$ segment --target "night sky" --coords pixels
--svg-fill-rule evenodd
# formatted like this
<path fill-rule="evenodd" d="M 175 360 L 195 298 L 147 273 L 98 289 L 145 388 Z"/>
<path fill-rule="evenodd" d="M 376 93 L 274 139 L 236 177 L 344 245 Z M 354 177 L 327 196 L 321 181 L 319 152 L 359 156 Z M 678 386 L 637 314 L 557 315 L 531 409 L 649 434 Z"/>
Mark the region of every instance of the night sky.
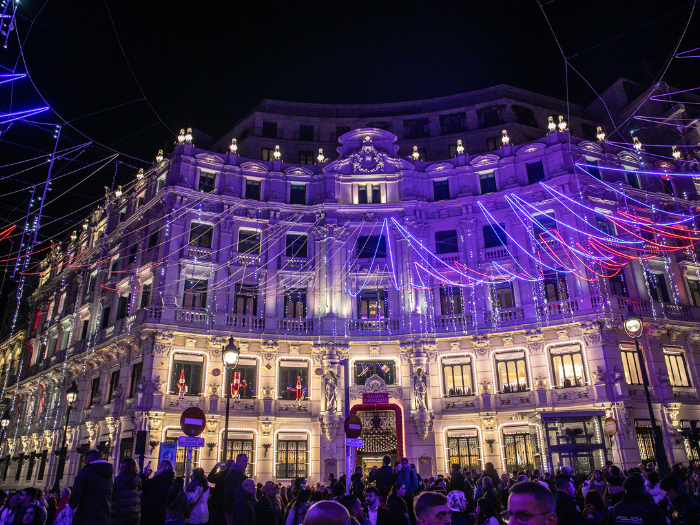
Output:
<path fill-rule="evenodd" d="M 87 214 L 78 210 L 104 195 L 103 185 L 112 186 L 115 162 L 87 178 L 94 168 L 67 175 L 82 166 L 108 158 L 114 149 L 120 153 L 115 184 L 131 182 L 138 167 L 147 167 L 159 148 L 172 149 L 178 129 L 190 126 L 217 138 L 264 98 L 323 103 L 378 103 L 444 96 L 504 83 L 565 99 L 567 95 L 565 62 L 555 40 L 555 34 L 571 64 L 600 92 L 621 76 L 647 84 L 658 78 L 690 18 L 693 2 L 672 0 L 662 2 L 611 0 L 596 2 L 542 1 L 543 11 L 535 0 L 472 2 L 180 2 L 153 0 L 146 2 L 20 0 L 18 34 L 24 45 L 22 54 L 14 31 L 7 49 L 0 48 L 0 64 L 11 71 L 28 72 L 31 78 L 0 86 L 1 111 L 19 110 L 43 105 L 42 96 L 53 111 L 35 117 L 35 122 L 58 124 L 71 121 L 63 130 L 59 150 L 91 140 L 95 143 L 69 163 L 74 153 L 55 163 L 56 182 L 48 196 L 40 239 L 71 231 Z M 45 180 L 47 165 L 41 160 L 0 169 L 0 225 L 22 222 L 28 206 L 28 185 Z M 16 121 L 9 129 L 0 128 L 0 156 L 3 165 L 41 155 L 53 149 L 53 127 Z M 700 85 L 700 59 L 673 60 L 663 79 L 684 89 Z M 569 68 L 568 92 L 571 102 L 588 104 L 596 94 Z M 697 36 L 700 23 L 695 13 L 679 51 L 700 46 Z M 13 248 L 5 241 L 0 242 L 0 252 Z"/>

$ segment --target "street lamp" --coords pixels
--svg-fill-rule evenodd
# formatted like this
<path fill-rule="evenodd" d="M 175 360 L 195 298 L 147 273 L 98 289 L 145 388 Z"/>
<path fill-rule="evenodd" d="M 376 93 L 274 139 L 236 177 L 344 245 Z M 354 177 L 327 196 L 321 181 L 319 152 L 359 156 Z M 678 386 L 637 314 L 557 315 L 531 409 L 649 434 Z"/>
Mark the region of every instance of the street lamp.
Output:
<path fill-rule="evenodd" d="M 627 313 L 623 319 L 623 323 L 624 329 L 628 336 L 634 340 L 640 368 L 642 379 L 654 440 L 654 452 L 660 476 L 663 477 L 669 473 L 668 466 L 668 461 L 663 443 L 663 437 L 659 428 L 656 422 L 648 386 L 649 382 L 643 354 L 640 348 L 639 341 L 643 331 L 643 322 L 641 316 L 635 313 L 630 305 Z"/>
<path fill-rule="evenodd" d="M 62 446 L 58 454 L 59 456 L 59 460 L 55 480 L 52 491 L 57 494 L 60 493 L 60 482 L 63 476 L 67 453 L 67 429 L 70 413 L 73 407 L 72 406 L 77 399 L 79 390 L 75 381 L 73 381 L 71 386 L 66 390 L 66 399 L 68 403 L 65 422 L 62 442 Z"/>
<path fill-rule="evenodd" d="M 226 462 L 227 456 L 228 429 L 229 423 L 230 398 L 231 396 L 230 388 L 231 380 L 230 373 L 236 368 L 240 354 L 240 349 L 234 344 L 233 337 L 231 336 L 228 343 L 223 352 L 223 362 L 225 369 L 225 374 L 226 380 L 225 382 L 226 410 L 224 436 L 223 451 L 222 459 Z"/>

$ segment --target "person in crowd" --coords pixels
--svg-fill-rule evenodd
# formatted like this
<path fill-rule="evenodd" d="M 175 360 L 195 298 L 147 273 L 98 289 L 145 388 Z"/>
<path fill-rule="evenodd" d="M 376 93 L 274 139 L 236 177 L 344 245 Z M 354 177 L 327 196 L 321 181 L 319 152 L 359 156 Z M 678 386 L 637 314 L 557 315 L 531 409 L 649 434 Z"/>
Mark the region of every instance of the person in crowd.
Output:
<path fill-rule="evenodd" d="M 22 525 L 44 525 L 45 521 L 43 515 L 43 511 L 40 504 L 36 501 L 34 501 L 29 504 L 25 510 L 21 521 Z"/>
<path fill-rule="evenodd" d="M 345 484 L 337 483 L 331 488 L 332 499 L 339 502 L 341 498 L 345 495 Z"/>
<path fill-rule="evenodd" d="M 184 489 L 184 478 L 178 476 L 174 481 L 172 489 L 167 500 L 165 525 L 185 525 L 186 521 L 190 514 L 191 508 L 187 495 Z"/>
<path fill-rule="evenodd" d="M 613 524 L 622 523 L 638 523 L 642 525 L 652 525 L 663 524 L 665 521 L 663 512 L 659 505 L 650 500 L 645 493 L 644 478 L 639 474 L 634 473 L 625 479 L 623 484 L 624 494 L 621 501 L 614 506 L 610 512 L 608 522 Z"/>
<path fill-rule="evenodd" d="M 312 507 L 306 515 L 303 525 L 348 525 L 350 520 L 350 516 L 346 508 L 337 502 L 331 501 L 322 501 Z"/>
<path fill-rule="evenodd" d="M 224 486 L 224 511 L 228 525 L 231 525 L 233 517 L 233 507 L 238 488 L 244 480 L 248 479 L 245 473 L 248 463 L 248 456 L 242 453 L 237 455 L 236 460 L 229 470 L 226 476 Z"/>
<path fill-rule="evenodd" d="M 485 498 L 480 498 L 477 502 L 476 507 L 476 511 L 474 515 L 474 525 L 505 525 L 500 515 L 500 514 L 494 506 L 492 500 Z"/>
<path fill-rule="evenodd" d="M 58 515 L 68 504 L 71 492 L 70 488 L 65 487 L 60 492 L 60 497 L 58 502 L 56 511 Z"/>
<path fill-rule="evenodd" d="M 129 457 L 122 460 L 119 467 L 119 473 L 115 479 L 112 495 L 111 516 L 111 525 L 139 525 L 141 522 L 141 499 L 140 495 L 141 487 L 141 479 L 138 473 L 138 467 L 134 458 Z"/>
<path fill-rule="evenodd" d="M 650 471 L 647 476 L 647 492 L 654 500 L 654 502 L 658 504 L 665 496 L 664 492 L 660 486 L 660 474 L 656 471 Z"/>
<path fill-rule="evenodd" d="M 499 477 L 497 472 L 492 462 L 486 462 L 484 465 L 484 470 L 481 476 L 486 476 L 490 477 L 492 481 L 492 485 L 495 486 L 499 483 Z"/>
<path fill-rule="evenodd" d="M 46 517 L 46 521 L 45 525 L 52 525 L 54 521 L 57 514 L 57 503 L 56 499 L 53 494 L 49 493 L 45 493 L 43 498 L 46 508 L 47 513 Z"/>
<path fill-rule="evenodd" d="M 417 497 L 415 501 L 414 508 L 416 519 L 418 525 L 449 525 L 451 522 L 451 511 L 446 497 L 442 494 L 431 492 L 424 492 Z"/>
<path fill-rule="evenodd" d="M 588 490 L 584 498 L 584 508 L 581 514 L 588 519 L 589 525 L 592 521 L 592 525 L 602 525 L 606 522 L 607 514 L 603 499 L 599 492 L 595 490 Z"/>
<path fill-rule="evenodd" d="M 570 523 L 573 525 L 584 525 L 587 519 L 580 513 L 580 509 L 577 505 L 575 498 L 576 494 L 576 490 L 572 478 L 567 474 L 558 474 L 555 479 L 555 484 L 557 491 L 555 498 L 556 504 L 556 512 L 559 522 L 564 523 Z"/>
<path fill-rule="evenodd" d="M 1 509 L 0 510 L 0 525 L 12 525 L 16 515 L 21 507 L 22 491 L 15 491 L 7 496 Z"/>
<path fill-rule="evenodd" d="M 224 496 L 225 480 L 229 470 L 235 463 L 233 459 L 229 459 L 224 463 L 217 463 L 207 477 L 207 482 L 214 485 L 210 489 L 210 493 L 208 501 L 209 525 L 226 525 L 224 510 Z"/>
<path fill-rule="evenodd" d="M 464 492 L 465 488 L 465 478 L 461 471 L 460 465 L 456 463 L 452 465 L 452 471 L 450 477 L 450 491 L 460 491 Z"/>
<path fill-rule="evenodd" d="M 618 503 L 621 502 L 624 495 L 623 484 L 624 480 L 618 476 L 610 476 L 607 481 L 608 485 L 604 497 L 604 502 L 609 509 Z"/>
<path fill-rule="evenodd" d="M 255 509 L 256 499 L 255 501 L 256 487 L 255 482 L 251 479 L 244 479 L 236 491 L 236 496 L 233 505 L 233 510 L 232 515 L 226 517 L 229 521 L 229 525 L 256 525 L 256 518 Z"/>
<path fill-rule="evenodd" d="M 210 493 L 209 485 L 205 476 L 204 468 L 195 468 L 192 473 L 192 479 L 186 491 L 188 500 L 192 507 L 186 523 L 194 525 L 200 525 L 207 524 L 209 519 L 208 500 Z"/>
<path fill-rule="evenodd" d="M 296 498 L 290 502 L 287 518 L 284 525 L 299 525 L 304 522 L 307 512 L 310 507 L 310 503 L 311 491 L 307 489 L 301 489 Z"/>
<path fill-rule="evenodd" d="M 85 459 L 86 466 L 79 471 L 74 481 L 69 502 L 70 507 L 76 511 L 73 520 L 73 525 L 106 525 L 110 524 L 111 506 L 111 499 L 114 482 L 112 465 L 107 461 L 101 459 L 100 452 L 92 450 L 86 454 Z"/>
<path fill-rule="evenodd" d="M 367 514 L 369 525 L 391 525 L 391 519 L 389 511 L 387 509 L 380 506 L 380 493 L 376 487 L 369 487 L 365 493 L 365 501 L 367 505 Z"/>
<path fill-rule="evenodd" d="M 274 482 L 269 481 L 262 487 L 262 496 L 255 505 L 256 525 L 283 525 L 284 517 L 278 501 L 277 495 L 278 487 Z M 315 494 L 322 496 L 322 491 L 318 490 Z"/>
<path fill-rule="evenodd" d="M 583 484 L 581 488 L 582 495 L 585 497 L 586 493 L 590 490 L 596 490 L 601 496 L 604 496 L 607 485 L 606 481 L 603 479 L 601 471 L 596 469 Z"/>
<path fill-rule="evenodd" d="M 383 456 L 383 465 L 378 469 L 375 467 L 372 468 L 368 477 L 369 482 L 375 482 L 375 485 L 378 490 L 381 497 L 385 499 L 389 493 L 393 483 L 394 476 L 393 471 L 390 465 L 391 461 L 390 456 Z"/>
<path fill-rule="evenodd" d="M 470 525 L 469 519 L 465 513 L 467 505 L 465 496 L 463 491 L 457 490 L 452 490 L 447 496 L 448 505 L 450 510 L 451 521 L 453 525 Z"/>
<path fill-rule="evenodd" d="M 497 512 L 501 512 L 501 501 L 500 496 L 496 490 L 493 485 L 492 478 L 488 476 L 482 476 L 482 484 L 481 489 L 478 498 L 475 492 L 475 499 L 477 500 L 483 498 L 487 499 L 491 501 L 493 506 Z"/>
<path fill-rule="evenodd" d="M 540 484 L 535 482 L 528 481 L 514 484 L 510 490 L 510 495 L 508 499 L 506 517 L 510 525 L 522 524 L 526 523 L 529 525 L 557 525 L 557 521 L 556 504 L 551 492 Z M 568 524 L 566 520 L 563 524 Z"/>
<path fill-rule="evenodd" d="M 354 495 L 362 502 L 364 502 L 364 492 L 365 488 L 363 478 L 363 471 L 361 466 L 357 466 L 354 473 L 351 477 L 351 487 L 350 494 Z"/>
<path fill-rule="evenodd" d="M 665 496 L 671 504 L 668 516 L 672 525 L 687 525 L 700 523 L 700 504 L 692 499 L 685 491 L 682 480 L 677 476 L 673 474 L 669 474 L 662 479 L 660 483 L 660 488 L 665 491 Z"/>
<path fill-rule="evenodd" d="M 411 471 L 415 474 L 417 480 L 418 486 L 418 488 L 416 492 L 416 495 L 424 490 L 424 485 L 423 480 L 421 476 L 418 472 L 415 464 L 411 463 L 410 466 Z"/>
<path fill-rule="evenodd" d="M 152 470 L 147 467 L 141 477 L 142 488 L 141 501 L 141 522 L 147 525 L 153 525 L 165 522 L 169 495 L 172 489 L 175 476 L 173 464 L 170 460 L 162 460 L 159 465 L 158 469 L 151 478 Z"/>
<path fill-rule="evenodd" d="M 339 503 L 345 507 L 349 514 L 352 520 L 354 525 L 363 525 L 365 520 L 362 505 L 358 497 L 352 494 L 349 494 L 342 497 Z"/>
<path fill-rule="evenodd" d="M 287 487 L 281 485 L 280 490 L 281 509 L 286 509 L 289 503 L 289 499 L 287 497 Z"/>
<path fill-rule="evenodd" d="M 392 487 L 387 500 L 387 509 L 389 512 L 391 525 L 410 525 L 410 520 L 406 503 L 404 499 L 406 493 L 405 486 L 401 483 L 396 482 Z"/>

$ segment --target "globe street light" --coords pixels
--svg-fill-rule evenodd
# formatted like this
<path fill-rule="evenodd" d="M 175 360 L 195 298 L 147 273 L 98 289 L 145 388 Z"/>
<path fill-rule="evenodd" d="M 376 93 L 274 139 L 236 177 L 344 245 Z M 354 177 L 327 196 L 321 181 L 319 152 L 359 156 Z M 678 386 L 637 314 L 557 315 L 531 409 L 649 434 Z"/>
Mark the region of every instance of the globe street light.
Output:
<path fill-rule="evenodd" d="M 71 386 L 66 390 L 66 399 L 68 403 L 62 443 L 62 446 L 58 454 L 59 456 L 59 461 L 55 480 L 52 491 L 57 494 L 60 493 L 60 482 L 63 476 L 67 453 L 67 445 L 66 441 L 67 437 L 67 429 L 70 413 L 73 407 L 72 405 L 77 399 L 79 390 L 75 381 L 73 381 Z"/>
<path fill-rule="evenodd" d="M 228 429 L 229 423 L 230 399 L 231 395 L 230 388 L 231 378 L 230 374 L 237 366 L 240 354 L 240 349 L 234 344 L 233 337 L 231 336 L 228 343 L 223 352 L 223 362 L 225 369 L 225 375 L 226 379 L 224 392 L 226 396 L 226 410 L 224 436 L 223 451 L 222 461 L 223 459 L 224 463 L 227 459 Z"/>
<path fill-rule="evenodd" d="M 632 307 L 629 305 L 627 314 L 623 317 L 623 327 L 628 336 L 634 340 L 639 363 L 643 386 L 647 403 L 654 442 L 654 452 L 660 476 L 663 477 L 669 473 L 668 466 L 668 461 L 663 442 L 663 437 L 659 428 L 656 423 L 649 390 L 648 386 L 649 382 L 643 354 L 640 348 L 639 339 L 642 335 L 643 331 L 643 322 L 641 316 L 635 313 Z"/>

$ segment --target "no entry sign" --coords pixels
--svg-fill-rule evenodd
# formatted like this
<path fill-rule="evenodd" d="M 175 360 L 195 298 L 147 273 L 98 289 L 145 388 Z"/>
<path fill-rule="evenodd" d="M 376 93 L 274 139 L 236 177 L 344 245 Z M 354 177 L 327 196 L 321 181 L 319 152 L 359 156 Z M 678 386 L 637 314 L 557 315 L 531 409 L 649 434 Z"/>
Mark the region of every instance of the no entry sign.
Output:
<path fill-rule="evenodd" d="M 361 434 L 362 430 L 362 424 L 361 420 L 358 416 L 354 415 L 349 415 L 345 420 L 344 425 L 344 429 L 347 437 L 352 439 L 353 438 L 359 438 Z"/>
<path fill-rule="evenodd" d="M 206 416 L 200 408 L 196 407 L 191 407 L 182 412 L 180 421 L 182 432 L 187 436 L 199 436 L 204 431 L 206 424 Z"/>

